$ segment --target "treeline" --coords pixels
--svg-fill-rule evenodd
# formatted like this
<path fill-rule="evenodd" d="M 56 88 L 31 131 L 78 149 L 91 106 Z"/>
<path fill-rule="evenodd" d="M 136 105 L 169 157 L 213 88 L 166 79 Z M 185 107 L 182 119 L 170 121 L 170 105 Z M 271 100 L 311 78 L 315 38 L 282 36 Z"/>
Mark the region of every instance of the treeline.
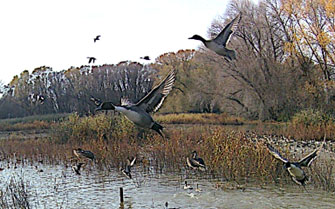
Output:
<path fill-rule="evenodd" d="M 333 113 L 334 105 L 335 30 L 335 6 L 332 0 L 260 0 L 257 4 L 247 0 L 232 0 L 226 13 L 221 17 L 213 21 L 208 30 L 208 35 L 213 38 L 221 31 L 228 21 L 241 12 L 242 19 L 228 46 L 237 50 L 237 60 L 230 62 L 210 51 L 202 47 L 197 50 L 182 50 L 161 55 L 151 64 L 146 65 L 130 62 L 125 62 L 115 65 L 93 66 L 84 66 L 54 73 L 50 67 L 41 67 L 36 69 L 30 74 L 26 71 L 22 72 L 20 76 L 16 76 L 4 90 L 4 95 L 0 101 L 0 118 L 23 116 L 37 114 L 68 112 L 77 112 L 84 114 L 93 111 L 94 104 L 89 101 L 91 95 L 103 100 L 109 100 L 118 104 L 122 96 L 126 97 L 135 102 L 148 92 L 152 86 L 172 69 L 178 69 L 176 85 L 160 112 L 225 112 L 251 119 L 270 120 L 286 120 L 302 110 L 309 109 L 321 110 L 322 112 Z M 45 99 L 43 104 L 36 102 L 30 94 L 44 95 Z"/>

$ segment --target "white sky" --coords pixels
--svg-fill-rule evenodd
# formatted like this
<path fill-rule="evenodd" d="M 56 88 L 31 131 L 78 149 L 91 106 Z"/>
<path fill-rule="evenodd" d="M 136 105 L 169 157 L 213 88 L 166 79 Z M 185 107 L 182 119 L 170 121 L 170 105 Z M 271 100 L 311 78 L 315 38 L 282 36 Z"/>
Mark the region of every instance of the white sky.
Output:
<path fill-rule="evenodd" d="M 128 60 L 144 62 L 138 57 L 148 55 L 153 59 L 166 52 L 175 52 L 180 49 L 196 49 L 201 42 L 187 39 L 196 33 L 207 38 L 207 30 L 213 19 L 224 14 L 228 0 L 166 0 L 162 1 L 154 0 L 55 0 L 9 0 L 0 2 L 0 57 L 1 61 L 0 68 L 0 80 L 8 84 L 14 75 L 17 75 L 24 70 L 31 72 L 34 68 L 45 65 L 51 67 L 56 71 L 67 69 L 72 66 L 88 65 L 87 55 L 97 57 L 96 65 L 108 64 L 115 64 L 121 61 Z M 101 40 L 94 43 L 93 38 L 97 35 L 101 35 Z"/>

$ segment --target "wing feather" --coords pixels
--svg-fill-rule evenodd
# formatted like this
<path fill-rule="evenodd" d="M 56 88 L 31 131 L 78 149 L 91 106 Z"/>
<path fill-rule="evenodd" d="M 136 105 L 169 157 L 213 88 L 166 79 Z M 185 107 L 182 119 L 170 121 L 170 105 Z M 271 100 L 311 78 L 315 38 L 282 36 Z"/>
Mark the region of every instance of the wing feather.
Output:
<path fill-rule="evenodd" d="M 321 147 L 316 148 L 314 151 L 303 158 L 298 162 L 300 166 L 309 167 L 310 165 L 318 155 L 318 154 L 322 148 L 325 142 L 325 138 L 324 140 L 320 146 Z"/>
<path fill-rule="evenodd" d="M 94 98 L 96 97 L 91 96 L 90 100 L 94 102 L 94 103 L 97 107 L 101 105 L 101 103 L 102 103 L 100 99 Z"/>
<path fill-rule="evenodd" d="M 162 106 L 163 102 L 172 89 L 173 86 L 175 81 L 176 75 L 176 71 L 172 70 L 168 75 L 160 84 L 155 87 L 145 96 L 135 105 L 138 106 L 145 110 L 149 113 L 151 112 L 155 112 Z"/>
<path fill-rule="evenodd" d="M 267 144 L 267 147 L 269 151 L 276 159 L 280 160 L 284 163 L 287 163 L 288 161 L 286 158 L 282 157 L 280 153 L 274 148 L 269 144 Z"/>
<path fill-rule="evenodd" d="M 229 42 L 230 38 L 233 34 L 237 27 L 239 22 L 240 22 L 241 18 L 241 13 L 233 19 L 219 34 L 214 40 L 217 44 L 222 45 L 225 47 Z M 238 21 L 235 20 L 239 19 L 238 20 Z"/>
<path fill-rule="evenodd" d="M 131 100 L 127 99 L 129 98 L 123 97 L 121 99 L 121 106 L 129 106 L 133 105 L 133 103 L 129 101 Z"/>

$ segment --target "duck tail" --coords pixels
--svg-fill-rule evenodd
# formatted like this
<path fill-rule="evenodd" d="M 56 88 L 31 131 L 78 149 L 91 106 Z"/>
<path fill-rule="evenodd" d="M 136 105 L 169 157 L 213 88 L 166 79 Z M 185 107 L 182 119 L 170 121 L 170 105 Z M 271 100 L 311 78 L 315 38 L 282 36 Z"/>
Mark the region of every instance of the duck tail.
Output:
<path fill-rule="evenodd" d="M 163 126 L 162 126 L 159 124 L 155 122 L 154 122 L 153 126 L 150 128 L 156 131 L 158 133 L 164 138 L 162 130 L 163 130 Z"/>

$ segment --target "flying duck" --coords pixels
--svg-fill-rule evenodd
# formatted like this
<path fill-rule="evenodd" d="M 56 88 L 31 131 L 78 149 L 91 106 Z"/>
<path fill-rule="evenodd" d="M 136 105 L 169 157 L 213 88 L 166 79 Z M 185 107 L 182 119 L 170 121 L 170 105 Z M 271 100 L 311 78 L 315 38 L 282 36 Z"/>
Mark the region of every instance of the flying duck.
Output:
<path fill-rule="evenodd" d="M 143 56 L 145 57 L 140 57 L 140 59 L 149 60 L 150 60 L 150 57 L 148 56 Z"/>
<path fill-rule="evenodd" d="M 93 162 L 95 159 L 95 158 L 94 154 L 90 151 L 86 150 L 82 150 L 81 148 L 76 148 L 78 149 L 73 149 L 73 153 L 78 159 L 85 158 L 91 159 Z"/>
<path fill-rule="evenodd" d="M 94 43 L 95 42 L 98 40 L 100 40 L 101 35 L 97 35 L 94 39 Z"/>
<path fill-rule="evenodd" d="M 127 178 L 132 179 L 131 172 L 131 167 L 135 164 L 136 158 L 135 156 L 132 161 L 131 159 L 130 161 L 130 158 L 127 159 L 127 163 L 126 167 L 121 169 L 121 171 Z"/>
<path fill-rule="evenodd" d="M 155 112 L 162 106 L 163 102 L 172 89 L 176 76 L 176 71 L 172 70 L 162 82 L 151 90 L 151 91 L 138 102 L 136 104 L 132 104 L 128 99 L 121 98 L 121 106 L 117 106 L 109 102 L 102 102 L 95 111 L 104 110 L 114 110 L 118 111 L 122 113 L 131 121 L 136 125 L 143 128 L 147 128 L 155 130 L 158 133 L 164 138 L 163 133 L 162 135 L 163 126 L 154 121 L 149 113 Z M 98 101 L 94 103 L 96 104 L 100 101 L 94 98 L 91 98 L 92 101 Z"/>
<path fill-rule="evenodd" d="M 197 152 L 195 151 L 192 152 L 192 156 L 191 158 L 187 157 L 186 160 L 187 160 L 187 164 L 190 168 L 197 169 L 202 170 L 200 171 L 205 171 L 206 169 L 206 167 L 203 159 L 202 158 L 198 158 L 197 156 Z"/>
<path fill-rule="evenodd" d="M 72 170 L 78 175 L 82 175 L 80 173 L 80 169 L 81 167 L 84 163 L 81 162 L 77 164 L 72 166 Z"/>
<path fill-rule="evenodd" d="M 94 57 L 88 57 L 86 58 L 90 60 L 88 61 L 89 65 L 90 63 L 94 63 L 96 60 L 96 58 Z"/>
<path fill-rule="evenodd" d="M 236 30 L 237 26 L 241 19 L 241 14 L 240 14 L 232 20 L 217 36 L 217 37 L 211 40 L 206 40 L 202 37 L 199 35 L 195 35 L 189 38 L 189 39 L 193 39 L 201 41 L 206 47 L 215 52 L 219 55 L 223 56 L 229 59 L 230 60 L 236 59 L 236 52 L 233 50 L 226 48 L 227 43 L 228 44 L 231 37 L 235 30 Z"/>
<path fill-rule="evenodd" d="M 94 98 L 92 95 L 90 99 L 90 100 L 94 102 L 94 103 L 98 108 L 102 103 L 102 101 L 100 99 Z"/>
<path fill-rule="evenodd" d="M 269 144 L 267 144 L 267 147 L 270 153 L 277 159 L 283 162 L 285 167 L 290 175 L 293 181 L 299 185 L 304 186 L 305 186 L 306 181 L 308 181 L 308 177 L 304 171 L 301 167 L 309 167 L 312 162 L 317 156 L 323 146 L 325 142 L 325 140 L 324 140 L 319 148 L 315 149 L 314 151 L 303 158 L 300 161 L 296 162 L 291 162 L 286 159 L 287 158 L 282 157 L 280 153 L 274 148 Z"/>

